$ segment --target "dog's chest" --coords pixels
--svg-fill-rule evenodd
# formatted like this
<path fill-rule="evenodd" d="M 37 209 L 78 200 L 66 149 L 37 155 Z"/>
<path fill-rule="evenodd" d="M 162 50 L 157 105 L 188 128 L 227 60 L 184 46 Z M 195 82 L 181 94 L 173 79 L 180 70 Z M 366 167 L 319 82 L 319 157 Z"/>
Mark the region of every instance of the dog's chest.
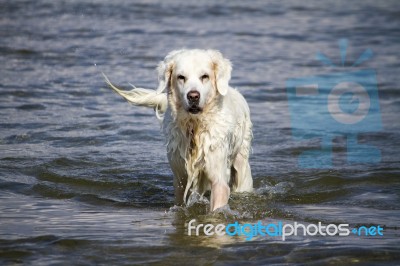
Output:
<path fill-rule="evenodd" d="M 231 152 L 229 143 L 231 142 L 228 127 L 224 127 L 218 124 L 218 121 L 203 121 L 189 120 L 183 121 L 175 120 L 165 125 L 167 141 L 167 149 L 168 153 L 175 157 L 178 156 L 182 158 L 186 165 L 186 168 L 198 167 L 203 168 L 202 165 L 204 163 L 207 156 L 219 149 L 226 149 L 228 157 Z"/>
<path fill-rule="evenodd" d="M 196 121 L 192 122 L 188 122 L 181 130 L 182 134 L 184 135 L 181 141 L 181 148 L 185 150 L 186 159 L 194 162 L 195 161 L 197 162 L 202 161 L 210 148 L 210 143 L 209 139 L 212 134 L 208 126 L 203 123 L 199 123 Z"/>
<path fill-rule="evenodd" d="M 186 146 L 187 151 L 187 155 L 192 158 L 196 158 L 200 152 L 199 149 L 201 145 L 200 144 L 200 140 L 204 138 L 205 137 L 200 136 L 199 127 L 199 126 L 195 124 L 191 124 L 187 129 L 186 134 L 185 134 L 187 139 L 186 143 L 188 143 L 187 148 Z"/>

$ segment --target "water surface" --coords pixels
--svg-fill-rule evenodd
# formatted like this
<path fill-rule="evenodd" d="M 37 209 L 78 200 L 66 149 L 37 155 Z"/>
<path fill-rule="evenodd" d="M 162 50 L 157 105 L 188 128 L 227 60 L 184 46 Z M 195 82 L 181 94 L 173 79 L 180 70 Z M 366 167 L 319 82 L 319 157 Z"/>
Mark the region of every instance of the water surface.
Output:
<path fill-rule="evenodd" d="M 136 263 L 157 264 L 305 264 L 335 264 L 368 263 L 397 264 L 400 258 L 398 222 L 400 201 L 400 125 L 398 115 L 400 111 L 399 75 L 400 5 L 395 1 L 376 2 L 372 1 L 298 2 L 230 1 L 226 3 L 187 1 L 51 1 L 11 1 L 2 4 L 0 12 L 0 185 L 0 264 L 58 265 L 75 264 L 131 265 Z M 253 154 L 250 159 L 257 195 L 244 196 L 232 195 L 230 202 L 232 213 L 206 214 L 206 205 L 199 204 L 188 209 L 173 209 L 173 193 L 172 176 L 165 153 L 164 140 L 152 110 L 131 106 L 105 86 L 101 71 L 105 72 L 114 83 L 126 88 L 132 83 L 139 87 L 157 88 L 155 66 L 168 52 L 182 47 L 218 49 L 234 63 L 231 84 L 243 93 L 250 106 L 254 128 Z M 290 117 L 285 86 L 286 79 L 365 68 L 375 69 L 377 74 L 383 131 L 359 134 L 359 141 L 381 149 L 382 156 L 380 164 L 347 165 L 345 137 L 334 138 L 334 163 L 332 169 L 303 169 L 296 164 L 300 153 L 317 145 L 319 140 L 295 141 L 291 134 Z M 246 242 L 243 237 L 187 237 L 186 224 L 192 219 L 216 224 L 236 221 L 254 223 L 260 220 L 264 222 L 347 223 L 351 225 L 381 225 L 385 228 L 383 237 L 292 237 L 283 242 L 278 238 L 258 237 Z M 349 40 L 347 59 L 352 64 L 367 47 L 374 52 L 374 57 L 358 68 L 333 69 L 314 59 L 317 51 L 324 52 L 335 64 L 340 64 L 338 41 L 341 37 Z"/>

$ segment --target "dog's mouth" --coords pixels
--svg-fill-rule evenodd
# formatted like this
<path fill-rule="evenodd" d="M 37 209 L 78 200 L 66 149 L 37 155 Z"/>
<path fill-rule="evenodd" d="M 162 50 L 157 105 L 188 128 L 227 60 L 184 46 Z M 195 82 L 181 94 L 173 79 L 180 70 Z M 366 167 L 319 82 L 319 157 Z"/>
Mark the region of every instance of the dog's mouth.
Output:
<path fill-rule="evenodd" d="M 187 111 L 192 114 L 197 114 L 201 112 L 202 111 L 202 107 L 201 109 L 200 107 L 196 105 L 193 105 L 189 107 Z"/>

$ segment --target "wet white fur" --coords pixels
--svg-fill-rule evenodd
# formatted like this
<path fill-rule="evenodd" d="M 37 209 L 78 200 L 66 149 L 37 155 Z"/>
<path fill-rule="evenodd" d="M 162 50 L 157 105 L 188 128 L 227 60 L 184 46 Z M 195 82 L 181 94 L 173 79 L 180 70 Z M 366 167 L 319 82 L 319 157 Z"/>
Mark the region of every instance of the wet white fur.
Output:
<path fill-rule="evenodd" d="M 211 211 L 227 204 L 231 188 L 234 192 L 249 192 L 253 190 L 253 184 L 250 167 L 248 162 L 252 136 L 250 116 L 248 105 L 242 95 L 228 85 L 231 74 L 231 62 L 224 58 L 220 52 L 213 50 L 178 50 L 170 52 L 158 66 L 159 85 L 156 91 L 137 87 L 131 91 L 122 91 L 117 88 L 106 78 L 107 83 L 117 92 L 133 104 L 152 107 L 156 110 L 157 117 L 162 121 L 164 133 L 166 137 L 168 159 L 174 175 L 175 197 L 177 204 L 186 203 L 193 191 L 203 195 L 207 190 L 211 190 Z M 186 94 L 193 89 L 200 92 L 200 107 L 204 110 L 198 114 L 192 114 L 187 111 L 188 105 Z M 184 76 L 186 80 L 178 79 L 178 74 Z M 202 78 L 206 74 L 209 78 Z"/>

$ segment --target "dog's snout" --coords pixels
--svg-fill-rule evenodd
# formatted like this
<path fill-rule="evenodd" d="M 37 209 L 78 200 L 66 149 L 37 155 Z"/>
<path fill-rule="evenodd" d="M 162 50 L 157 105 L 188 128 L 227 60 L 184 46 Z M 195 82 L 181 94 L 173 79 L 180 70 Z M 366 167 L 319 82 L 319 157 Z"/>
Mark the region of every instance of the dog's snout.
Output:
<path fill-rule="evenodd" d="M 200 99 L 200 93 L 197 91 L 190 91 L 189 93 L 188 91 L 187 98 L 190 104 L 198 103 Z"/>

